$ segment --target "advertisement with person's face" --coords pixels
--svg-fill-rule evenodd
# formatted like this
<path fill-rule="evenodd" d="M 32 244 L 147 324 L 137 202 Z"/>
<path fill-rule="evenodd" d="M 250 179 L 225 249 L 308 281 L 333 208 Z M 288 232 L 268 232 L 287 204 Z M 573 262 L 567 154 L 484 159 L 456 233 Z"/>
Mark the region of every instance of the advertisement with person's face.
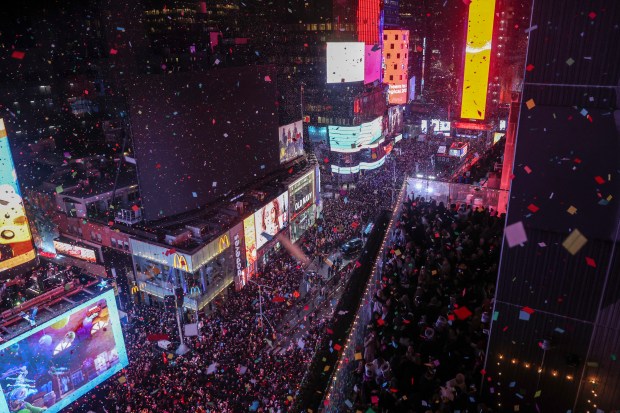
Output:
<path fill-rule="evenodd" d="M 281 230 L 285 228 L 288 222 L 288 192 L 286 192 L 270 202 L 264 207 L 255 213 L 254 217 L 256 229 L 257 249 L 259 249 Z"/>
<path fill-rule="evenodd" d="M 0 118 L 0 272 L 10 269 L 35 259 L 35 253 L 30 229 L 19 188 L 4 122 Z"/>
<path fill-rule="evenodd" d="M 280 163 L 284 163 L 304 154 L 303 143 L 303 126 L 302 119 L 293 123 L 279 127 L 279 135 Z"/>
<path fill-rule="evenodd" d="M 388 135 L 391 136 L 402 132 L 403 124 L 403 116 L 404 108 L 400 106 L 394 106 L 389 108 L 388 113 Z"/>

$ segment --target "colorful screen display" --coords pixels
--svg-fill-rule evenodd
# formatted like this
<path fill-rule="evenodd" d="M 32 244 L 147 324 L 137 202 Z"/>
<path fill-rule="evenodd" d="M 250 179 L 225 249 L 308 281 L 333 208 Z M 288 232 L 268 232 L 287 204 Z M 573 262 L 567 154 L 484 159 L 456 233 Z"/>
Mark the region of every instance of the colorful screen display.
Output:
<path fill-rule="evenodd" d="M 254 214 L 256 233 L 256 247 L 259 249 L 274 236 L 280 231 L 286 227 L 288 223 L 288 192 L 284 192 Z"/>
<path fill-rule="evenodd" d="M 314 169 L 306 175 L 290 185 L 289 185 L 290 219 L 291 221 L 314 203 Z"/>
<path fill-rule="evenodd" d="M 113 290 L 110 290 L 64 313 L 1 345 L 2 362 L 0 366 L 0 412 L 29 412 L 44 409 L 46 413 L 56 413 L 128 365 L 128 360 Z"/>
<path fill-rule="evenodd" d="M 0 272 L 10 269 L 35 259 L 35 252 L 28 220 L 25 211 L 18 183 L 4 122 L 0 118 Z"/>
<path fill-rule="evenodd" d="M 461 118 L 485 120 L 487 92 L 491 55 L 495 5 L 495 0 L 472 0 L 469 6 L 468 26 L 467 35 L 464 73 L 462 94 L 461 113 Z"/>
<path fill-rule="evenodd" d="M 365 45 L 364 77 L 364 84 L 368 84 L 372 83 L 377 80 L 380 80 L 381 70 L 382 52 L 380 47 L 373 45 Z"/>
<path fill-rule="evenodd" d="M 256 232 L 254 215 L 251 215 L 245 219 L 243 223 L 244 227 L 244 233 L 246 253 L 246 263 L 248 268 L 251 268 L 253 266 L 257 259 Z"/>
<path fill-rule="evenodd" d="M 303 126 L 302 119 L 293 123 L 284 126 L 280 126 L 278 130 L 279 137 L 280 163 L 284 163 L 303 155 L 304 154 L 303 143 Z"/>
<path fill-rule="evenodd" d="M 328 132 L 330 149 L 334 152 L 349 153 L 357 152 L 362 149 L 377 147 L 382 136 L 383 115 L 370 122 L 364 123 L 358 126 L 328 126 Z"/>
<path fill-rule="evenodd" d="M 391 136 L 401 133 L 403 129 L 404 107 L 400 106 L 393 106 L 388 108 L 388 121 L 386 135 Z"/>
<path fill-rule="evenodd" d="M 335 165 L 331 165 L 331 171 L 334 173 L 346 175 L 347 174 L 353 174 L 358 173 L 362 170 L 371 170 L 376 169 L 380 167 L 385 163 L 386 158 L 385 156 L 374 162 L 361 162 L 357 165 L 349 167 L 343 167 Z"/>
<path fill-rule="evenodd" d="M 96 255 L 94 250 L 89 249 L 55 240 L 54 239 L 53 243 L 57 253 L 84 260 L 93 263 L 97 261 Z"/>
<path fill-rule="evenodd" d="M 384 30 L 383 51 L 384 72 L 383 81 L 389 85 L 388 94 L 388 100 L 390 104 L 403 104 L 407 103 L 407 88 L 409 79 L 408 76 L 408 54 L 409 30 Z"/>
<path fill-rule="evenodd" d="M 409 94 L 408 98 L 410 102 L 415 100 L 415 88 L 416 80 L 415 76 L 414 76 L 410 78 L 409 83 L 409 87 L 408 94 Z"/>
<path fill-rule="evenodd" d="M 328 42 L 326 58 L 327 83 L 345 83 L 350 82 L 363 81 L 365 76 L 364 56 L 365 52 L 365 44 L 362 42 Z"/>

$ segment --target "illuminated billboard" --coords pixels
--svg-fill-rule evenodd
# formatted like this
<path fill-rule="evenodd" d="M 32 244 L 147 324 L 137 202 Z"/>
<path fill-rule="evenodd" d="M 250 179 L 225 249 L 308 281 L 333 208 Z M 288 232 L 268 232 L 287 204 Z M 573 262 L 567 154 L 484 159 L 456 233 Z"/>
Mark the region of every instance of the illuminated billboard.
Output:
<path fill-rule="evenodd" d="M 93 263 L 97 261 L 96 255 L 94 250 L 70 244 L 56 240 L 52 241 L 57 253 L 84 260 Z"/>
<path fill-rule="evenodd" d="M 380 167 L 385 163 L 386 158 L 385 156 L 374 162 L 361 162 L 357 165 L 349 167 L 343 167 L 335 165 L 331 165 L 331 171 L 334 173 L 341 174 L 345 175 L 358 173 L 362 170 L 372 170 L 376 169 Z"/>
<path fill-rule="evenodd" d="M 284 192 L 255 213 L 254 217 L 256 232 L 256 248 L 259 249 L 279 232 L 287 226 L 288 222 L 288 192 Z"/>
<path fill-rule="evenodd" d="M 374 45 L 365 45 L 364 75 L 364 84 L 369 84 L 375 81 L 380 80 L 381 70 L 382 53 L 381 48 Z"/>
<path fill-rule="evenodd" d="M 409 79 L 408 76 L 408 60 L 409 30 L 383 30 L 383 65 L 384 69 L 383 82 L 389 84 L 388 95 L 389 104 L 406 104 L 408 99 L 407 88 Z"/>
<path fill-rule="evenodd" d="M 251 215 L 245 219 L 243 223 L 245 244 L 246 262 L 247 267 L 250 269 L 248 276 L 248 278 L 253 270 L 253 266 L 257 259 L 256 232 L 254 215 Z"/>
<path fill-rule="evenodd" d="M 4 122 L 0 118 L 0 272 L 10 269 L 33 260 L 36 256 L 28 221 L 20 192 Z"/>
<path fill-rule="evenodd" d="M 304 154 L 303 143 L 303 126 L 302 119 L 293 123 L 279 127 L 278 131 L 279 137 L 279 145 L 280 153 L 279 155 L 280 163 L 285 163 Z"/>
<path fill-rule="evenodd" d="M 415 100 L 415 84 L 416 80 L 415 76 L 414 76 L 410 78 L 409 83 L 409 88 L 408 95 L 409 93 L 408 99 L 410 102 Z"/>
<path fill-rule="evenodd" d="M 328 126 L 328 130 L 329 144 L 331 151 L 335 152 L 348 153 L 356 152 L 362 149 L 377 147 L 382 140 L 382 129 L 383 115 L 371 121 L 364 123 L 358 126 L 336 126 L 332 125 Z"/>
<path fill-rule="evenodd" d="M 495 4 L 495 0 L 475 0 L 470 2 L 469 9 L 467 37 L 461 107 L 461 118 L 481 120 L 485 119 L 487 92 L 492 44 Z"/>
<path fill-rule="evenodd" d="M 404 107 L 400 106 L 393 106 L 388 108 L 388 118 L 386 134 L 388 136 L 392 136 L 397 134 L 402 133 L 403 127 Z"/>
<path fill-rule="evenodd" d="M 0 369 L 0 412 L 21 412 L 44 411 L 48 413 L 57 413 L 74 401 L 128 365 L 128 359 L 126 351 L 113 289 L 102 294 L 50 320 L 11 340 L 0 345 L 0 353 L 3 357 Z"/>
<path fill-rule="evenodd" d="M 363 42 L 327 42 L 326 63 L 327 79 L 327 83 L 343 83 L 360 81 L 364 81 L 365 71 L 364 61 L 365 45 Z"/>
<path fill-rule="evenodd" d="M 288 218 L 292 221 L 295 217 L 301 213 L 314 203 L 314 188 L 315 184 L 314 179 L 314 170 L 312 170 L 289 186 L 289 211 L 290 217 Z"/>

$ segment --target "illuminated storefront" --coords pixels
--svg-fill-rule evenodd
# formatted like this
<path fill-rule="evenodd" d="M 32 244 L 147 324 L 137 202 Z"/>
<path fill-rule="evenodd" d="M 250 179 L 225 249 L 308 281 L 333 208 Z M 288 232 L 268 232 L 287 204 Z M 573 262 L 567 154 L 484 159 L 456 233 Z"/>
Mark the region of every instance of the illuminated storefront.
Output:
<path fill-rule="evenodd" d="M 495 0 L 477 0 L 470 3 L 469 10 L 466 48 L 461 107 L 461 118 L 468 119 L 484 120 L 486 113 L 487 90 L 490 66 L 495 6 Z"/>
<path fill-rule="evenodd" d="M 186 294 L 184 306 L 196 310 L 203 308 L 234 281 L 236 273 L 235 267 L 236 263 L 234 245 L 231 239 L 232 234 L 227 231 L 206 245 L 199 246 L 190 251 L 180 249 L 179 247 L 156 244 L 134 239 L 130 239 L 137 283 L 140 290 L 148 295 L 160 298 L 173 293 L 175 286 L 181 286 Z"/>
<path fill-rule="evenodd" d="M 29 262 L 36 258 L 33 242 L 28 220 L 25 211 L 14 166 L 4 122 L 0 118 L 0 273 Z"/>
<path fill-rule="evenodd" d="M 289 186 L 289 200 L 290 222 L 290 236 L 292 242 L 296 242 L 303 234 L 307 229 L 313 226 L 316 220 L 315 193 L 314 194 L 315 182 L 314 170 L 312 170 Z"/>

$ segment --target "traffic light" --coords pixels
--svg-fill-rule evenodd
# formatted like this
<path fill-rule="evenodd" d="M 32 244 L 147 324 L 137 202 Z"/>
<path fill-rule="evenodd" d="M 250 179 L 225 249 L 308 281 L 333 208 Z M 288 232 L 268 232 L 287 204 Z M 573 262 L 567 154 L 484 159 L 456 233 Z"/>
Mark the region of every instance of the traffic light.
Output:
<path fill-rule="evenodd" d="M 184 294 L 183 288 L 181 287 L 176 287 L 175 290 L 175 294 L 177 306 L 179 308 L 183 306 Z"/>

